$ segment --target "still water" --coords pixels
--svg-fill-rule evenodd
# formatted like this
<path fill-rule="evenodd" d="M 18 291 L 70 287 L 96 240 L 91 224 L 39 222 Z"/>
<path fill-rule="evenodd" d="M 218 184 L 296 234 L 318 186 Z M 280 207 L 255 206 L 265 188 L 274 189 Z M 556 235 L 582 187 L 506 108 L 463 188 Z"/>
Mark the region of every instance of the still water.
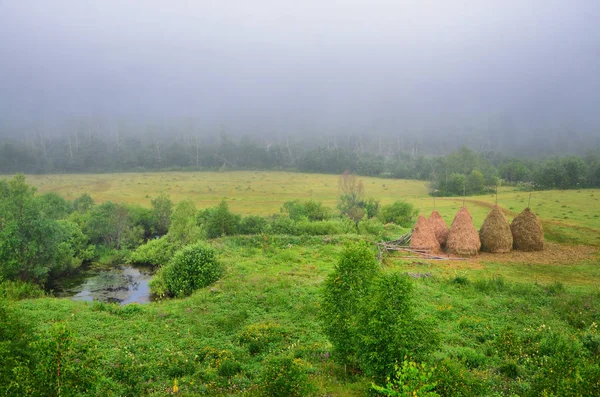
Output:
<path fill-rule="evenodd" d="M 106 269 L 98 268 L 90 268 L 73 278 L 62 280 L 61 285 L 54 287 L 54 295 L 61 297 L 72 297 L 73 300 L 88 301 L 99 301 L 123 304 L 134 303 L 146 303 L 150 301 L 150 292 L 148 284 L 152 277 L 152 273 L 150 269 L 142 267 L 135 267 L 128 265 L 122 265 Z"/>

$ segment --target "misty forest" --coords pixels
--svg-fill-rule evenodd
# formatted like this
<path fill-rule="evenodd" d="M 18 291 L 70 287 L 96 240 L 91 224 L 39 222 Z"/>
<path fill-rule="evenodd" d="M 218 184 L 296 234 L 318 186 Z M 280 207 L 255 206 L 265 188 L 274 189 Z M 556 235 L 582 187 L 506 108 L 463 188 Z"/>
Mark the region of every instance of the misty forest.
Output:
<path fill-rule="evenodd" d="M 438 396 L 600 396 L 600 56 L 600 4 L 590 0 L 477 1 L 473 0 L 267 1 L 0 0 L 0 396 Z"/>

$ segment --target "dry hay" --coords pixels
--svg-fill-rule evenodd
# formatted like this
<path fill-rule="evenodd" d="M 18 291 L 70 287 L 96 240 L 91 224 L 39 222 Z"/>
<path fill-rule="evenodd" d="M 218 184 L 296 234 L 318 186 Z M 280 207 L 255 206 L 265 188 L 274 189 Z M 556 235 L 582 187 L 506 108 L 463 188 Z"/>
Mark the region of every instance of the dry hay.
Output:
<path fill-rule="evenodd" d="M 434 210 L 428 219 L 430 227 L 432 228 L 436 237 L 438 241 L 441 246 L 445 246 L 448 236 L 449 230 L 447 225 L 437 210 Z"/>
<path fill-rule="evenodd" d="M 433 230 L 430 226 L 428 220 L 423 216 L 419 216 L 413 231 L 411 240 L 410 244 L 410 248 L 414 249 L 425 250 L 429 250 L 433 253 L 440 253 L 440 245 L 437 239 Z"/>
<path fill-rule="evenodd" d="M 458 212 L 454 219 L 449 232 L 447 242 L 447 248 L 449 254 L 464 256 L 472 256 L 476 255 L 481 247 L 480 237 L 475 227 L 471 216 L 467 209 L 463 206 Z"/>
<path fill-rule="evenodd" d="M 513 238 L 510 225 L 505 216 L 498 206 L 494 206 L 483 223 L 479 233 L 482 251 L 486 251 L 492 253 L 507 253 L 511 251 L 513 246 Z"/>
<path fill-rule="evenodd" d="M 528 207 L 512 220 L 511 228 L 514 242 L 514 249 L 524 251 L 539 251 L 544 249 L 544 243 L 543 228 L 541 223 L 534 213 Z"/>

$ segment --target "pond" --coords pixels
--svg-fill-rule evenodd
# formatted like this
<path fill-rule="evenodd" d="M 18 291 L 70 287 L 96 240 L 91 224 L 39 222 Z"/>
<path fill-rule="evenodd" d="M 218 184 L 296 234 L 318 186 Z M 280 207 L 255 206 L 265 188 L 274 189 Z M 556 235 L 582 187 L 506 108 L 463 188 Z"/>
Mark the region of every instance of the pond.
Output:
<path fill-rule="evenodd" d="M 150 268 L 140 267 L 135 267 L 128 265 L 121 265 L 116 267 L 106 268 L 91 267 L 74 276 L 61 280 L 60 284 L 53 286 L 54 295 L 60 297 L 72 297 L 73 300 L 88 301 L 98 301 L 114 303 L 118 303 L 122 305 L 130 303 L 146 303 L 150 301 L 150 297 L 149 282 L 152 278 L 152 272 Z"/>

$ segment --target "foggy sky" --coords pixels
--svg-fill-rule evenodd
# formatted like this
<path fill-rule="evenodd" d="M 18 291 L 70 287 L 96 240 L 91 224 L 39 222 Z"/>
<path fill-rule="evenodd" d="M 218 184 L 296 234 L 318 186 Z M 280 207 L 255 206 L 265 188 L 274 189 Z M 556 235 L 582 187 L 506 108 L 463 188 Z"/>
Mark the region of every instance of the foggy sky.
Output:
<path fill-rule="evenodd" d="M 596 1 L 510 0 L 454 1 L 450 0 L 376 1 L 290 0 L 286 1 L 242 0 L 0 0 L 0 121 L 52 120 L 82 117 L 115 117 L 141 120 L 194 117 L 205 125 L 225 125 L 234 130 L 304 132 L 374 131 L 385 132 L 445 129 L 451 134 L 472 123 L 520 126 L 524 129 L 565 128 L 600 134 L 600 3 Z"/>

